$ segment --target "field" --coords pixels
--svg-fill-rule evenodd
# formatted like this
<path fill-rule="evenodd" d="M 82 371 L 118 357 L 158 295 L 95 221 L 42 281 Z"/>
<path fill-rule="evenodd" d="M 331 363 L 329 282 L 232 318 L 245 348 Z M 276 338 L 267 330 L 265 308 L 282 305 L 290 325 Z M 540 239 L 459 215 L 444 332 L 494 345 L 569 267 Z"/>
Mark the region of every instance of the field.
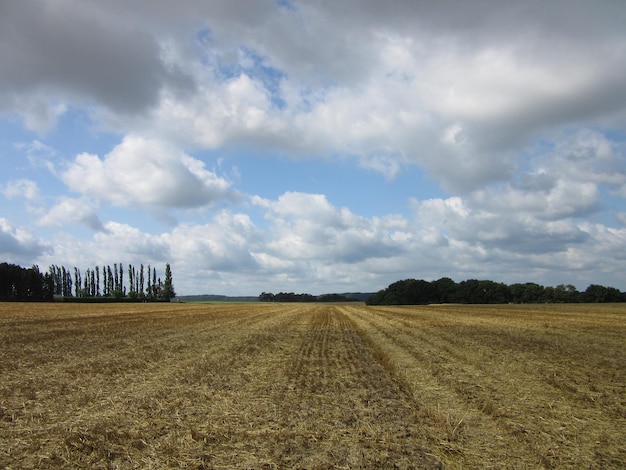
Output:
<path fill-rule="evenodd" d="M 0 468 L 191 468 L 626 468 L 626 305 L 364 307 L 359 304 L 127 304 L 96 305 L 62 304 L 0 304 Z"/>

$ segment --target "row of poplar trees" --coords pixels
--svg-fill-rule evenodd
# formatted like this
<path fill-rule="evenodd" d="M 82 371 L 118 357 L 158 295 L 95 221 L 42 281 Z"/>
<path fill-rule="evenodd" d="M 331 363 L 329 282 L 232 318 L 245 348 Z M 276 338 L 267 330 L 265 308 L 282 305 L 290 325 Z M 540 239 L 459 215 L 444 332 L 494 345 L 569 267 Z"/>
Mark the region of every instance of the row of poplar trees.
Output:
<path fill-rule="evenodd" d="M 82 272 L 75 266 L 72 271 L 62 266 L 50 266 L 49 275 L 53 295 L 65 297 L 75 297 L 79 298 L 100 297 L 140 299 L 149 300 L 163 300 L 168 301 L 175 297 L 171 269 L 168 262 L 165 268 L 165 279 L 157 278 L 156 269 L 148 265 L 146 269 L 142 263 L 139 268 L 130 264 L 127 267 L 127 271 L 122 263 L 115 263 L 112 268 L 110 265 L 99 267 L 89 268 Z M 125 281 L 125 270 L 128 276 Z"/>

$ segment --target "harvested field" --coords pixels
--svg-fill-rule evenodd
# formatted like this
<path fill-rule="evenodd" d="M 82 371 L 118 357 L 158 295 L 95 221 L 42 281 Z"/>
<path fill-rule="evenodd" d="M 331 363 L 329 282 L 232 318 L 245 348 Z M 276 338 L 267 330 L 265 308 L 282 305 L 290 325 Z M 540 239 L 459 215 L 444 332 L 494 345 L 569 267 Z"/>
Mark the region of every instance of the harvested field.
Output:
<path fill-rule="evenodd" d="M 626 468 L 626 305 L 366 307 L 360 305 L 298 304 L 0 304 L 0 468 L 514 468 Z"/>

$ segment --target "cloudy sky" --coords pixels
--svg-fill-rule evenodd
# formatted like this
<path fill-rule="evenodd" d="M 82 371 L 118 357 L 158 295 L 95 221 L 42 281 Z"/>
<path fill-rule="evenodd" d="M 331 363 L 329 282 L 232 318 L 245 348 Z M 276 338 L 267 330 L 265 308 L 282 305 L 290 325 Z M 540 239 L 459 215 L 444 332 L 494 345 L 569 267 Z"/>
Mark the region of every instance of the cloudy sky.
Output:
<path fill-rule="evenodd" d="M 258 295 L 261 291 L 329 292 L 376 291 L 399 279 L 477 278 L 506 282 L 571 283 L 583 291 L 591 282 L 626 289 L 626 3 L 620 0 L 437 1 L 401 0 L 133 0 L 0 0 L 0 260 L 44 269 L 53 264 L 84 269 L 119 262 L 163 267 L 170 261 L 178 294 Z"/>

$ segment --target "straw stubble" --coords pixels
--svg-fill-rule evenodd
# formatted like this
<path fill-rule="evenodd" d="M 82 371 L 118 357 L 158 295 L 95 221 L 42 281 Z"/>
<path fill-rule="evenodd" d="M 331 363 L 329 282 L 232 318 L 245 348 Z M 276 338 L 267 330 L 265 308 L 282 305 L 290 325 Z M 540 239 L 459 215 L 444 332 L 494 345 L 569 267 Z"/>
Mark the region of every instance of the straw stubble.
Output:
<path fill-rule="evenodd" d="M 359 305 L 307 304 L 164 304 L 158 305 L 0 304 L 0 467 L 11 468 L 477 468 L 570 467 L 617 468 L 626 465 L 626 418 L 625 363 L 626 313 L 622 308 L 580 306 L 541 308 L 514 306 L 446 306 L 375 308 Z"/>

